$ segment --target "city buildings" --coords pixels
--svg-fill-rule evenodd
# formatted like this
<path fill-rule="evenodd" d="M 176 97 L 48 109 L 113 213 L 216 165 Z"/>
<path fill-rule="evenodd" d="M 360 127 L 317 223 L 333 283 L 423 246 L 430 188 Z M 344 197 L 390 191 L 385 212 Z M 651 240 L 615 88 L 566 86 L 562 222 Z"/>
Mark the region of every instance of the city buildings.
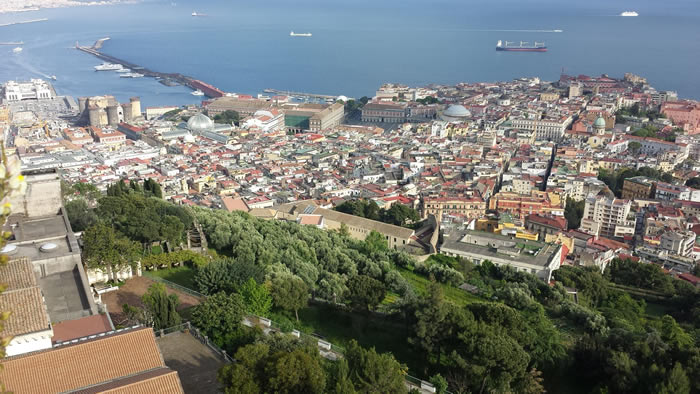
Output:
<path fill-rule="evenodd" d="M 581 223 L 581 229 L 587 233 L 608 238 L 620 238 L 634 235 L 635 223 L 634 217 L 630 217 L 631 201 L 623 199 L 618 199 L 600 192 L 599 196 L 592 196 L 587 198 Z"/>
<path fill-rule="evenodd" d="M 51 86 L 46 82 L 40 79 L 32 79 L 27 82 L 22 82 L 8 81 L 3 85 L 4 99 L 7 102 L 11 102 L 27 100 L 46 100 L 55 98 L 56 95 Z"/>

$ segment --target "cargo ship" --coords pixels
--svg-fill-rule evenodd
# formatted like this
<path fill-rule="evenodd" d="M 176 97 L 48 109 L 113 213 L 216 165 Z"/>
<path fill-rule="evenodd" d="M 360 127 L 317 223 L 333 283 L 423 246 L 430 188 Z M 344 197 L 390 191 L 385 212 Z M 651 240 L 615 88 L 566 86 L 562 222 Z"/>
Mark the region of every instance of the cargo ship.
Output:
<path fill-rule="evenodd" d="M 202 91 L 207 97 L 214 98 L 223 97 L 226 93 L 219 89 L 209 84 L 199 80 L 191 79 L 188 84 L 192 88 L 196 90 Z"/>
<path fill-rule="evenodd" d="M 290 34 L 291 37 L 312 37 L 312 33 L 296 33 L 293 31 L 291 31 Z"/>
<path fill-rule="evenodd" d="M 518 46 L 513 42 L 504 41 L 499 40 L 496 47 L 496 51 L 505 51 L 528 52 L 546 52 L 547 48 L 544 43 L 535 42 L 534 45 L 529 45 L 528 42 L 520 42 Z"/>
<path fill-rule="evenodd" d="M 635 11 L 625 11 L 621 13 L 620 16 L 627 17 L 635 17 L 640 15 Z"/>

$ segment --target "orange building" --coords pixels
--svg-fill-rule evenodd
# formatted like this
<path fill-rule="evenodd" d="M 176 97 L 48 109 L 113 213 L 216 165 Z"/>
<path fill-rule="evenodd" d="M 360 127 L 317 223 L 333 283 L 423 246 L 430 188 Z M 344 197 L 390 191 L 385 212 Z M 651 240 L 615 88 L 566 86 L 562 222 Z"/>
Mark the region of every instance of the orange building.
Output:
<path fill-rule="evenodd" d="M 489 209 L 501 212 L 506 212 L 519 217 L 522 221 L 529 215 L 535 214 L 548 215 L 563 216 L 565 205 L 558 193 L 533 190 L 529 195 L 522 195 L 510 192 L 500 192 L 491 197 L 489 201 Z"/>

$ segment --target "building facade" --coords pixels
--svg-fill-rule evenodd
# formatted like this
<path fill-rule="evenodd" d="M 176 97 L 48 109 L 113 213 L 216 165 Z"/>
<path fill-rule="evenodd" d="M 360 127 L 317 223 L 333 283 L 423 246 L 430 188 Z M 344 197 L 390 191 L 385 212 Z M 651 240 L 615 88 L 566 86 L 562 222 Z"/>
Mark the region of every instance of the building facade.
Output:
<path fill-rule="evenodd" d="M 601 195 L 587 198 L 583 217 L 581 223 L 581 229 L 589 234 L 611 238 L 619 238 L 634 235 L 635 223 L 634 218 L 630 218 L 631 201 L 623 199 L 612 198 Z"/>

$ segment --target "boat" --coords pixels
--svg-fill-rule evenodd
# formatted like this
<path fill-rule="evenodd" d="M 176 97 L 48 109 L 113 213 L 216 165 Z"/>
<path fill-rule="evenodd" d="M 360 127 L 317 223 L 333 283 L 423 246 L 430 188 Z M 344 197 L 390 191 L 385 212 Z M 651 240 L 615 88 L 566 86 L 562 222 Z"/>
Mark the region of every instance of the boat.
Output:
<path fill-rule="evenodd" d="M 292 37 L 311 37 L 312 35 L 312 33 L 294 33 L 292 30 L 290 33 L 291 38 Z"/>
<path fill-rule="evenodd" d="M 198 89 L 190 93 L 193 95 L 196 96 L 202 96 L 206 95 L 200 90 Z"/>
<path fill-rule="evenodd" d="M 55 81 L 56 79 L 57 81 L 57 77 L 54 75 L 50 76 L 51 79 Z"/>
<path fill-rule="evenodd" d="M 128 72 L 130 73 L 124 73 L 120 74 L 120 78 L 139 78 L 144 76 L 143 74 Z"/>
<path fill-rule="evenodd" d="M 640 15 L 635 11 L 625 11 L 621 13 L 620 16 L 625 17 L 635 17 Z"/>
<path fill-rule="evenodd" d="M 192 15 L 194 17 L 200 17 L 207 16 L 207 15 L 202 13 L 192 12 L 191 16 Z"/>
<path fill-rule="evenodd" d="M 127 73 L 131 72 L 131 70 L 127 68 L 120 68 L 122 69 L 114 70 L 118 73 Z"/>
<path fill-rule="evenodd" d="M 123 68 L 122 65 L 118 64 L 108 63 L 102 63 L 102 64 L 95 66 L 94 67 L 96 71 L 114 71 L 119 70 Z"/>
<path fill-rule="evenodd" d="M 505 44 L 503 41 L 499 40 L 496 47 L 496 51 L 503 51 L 526 52 L 546 52 L 547 48 L 544 43 L 535 42 L 534 45 L 528 45 L 528 42 L 520 42 L 519 45 L 516 45 L 512 42 L 505 41 Z"/>
<path fill-rule="evenodd" d="M 560 29 L 556 29 L 552 31 L 555 33 L 561 33 L 564 31 Z"/>
<path fill-rule="evenodd" d="M 13 49 L 13 53 L 18 53 L 22 52 L 23 49 L 20 47 L 16 47 Z"/>

